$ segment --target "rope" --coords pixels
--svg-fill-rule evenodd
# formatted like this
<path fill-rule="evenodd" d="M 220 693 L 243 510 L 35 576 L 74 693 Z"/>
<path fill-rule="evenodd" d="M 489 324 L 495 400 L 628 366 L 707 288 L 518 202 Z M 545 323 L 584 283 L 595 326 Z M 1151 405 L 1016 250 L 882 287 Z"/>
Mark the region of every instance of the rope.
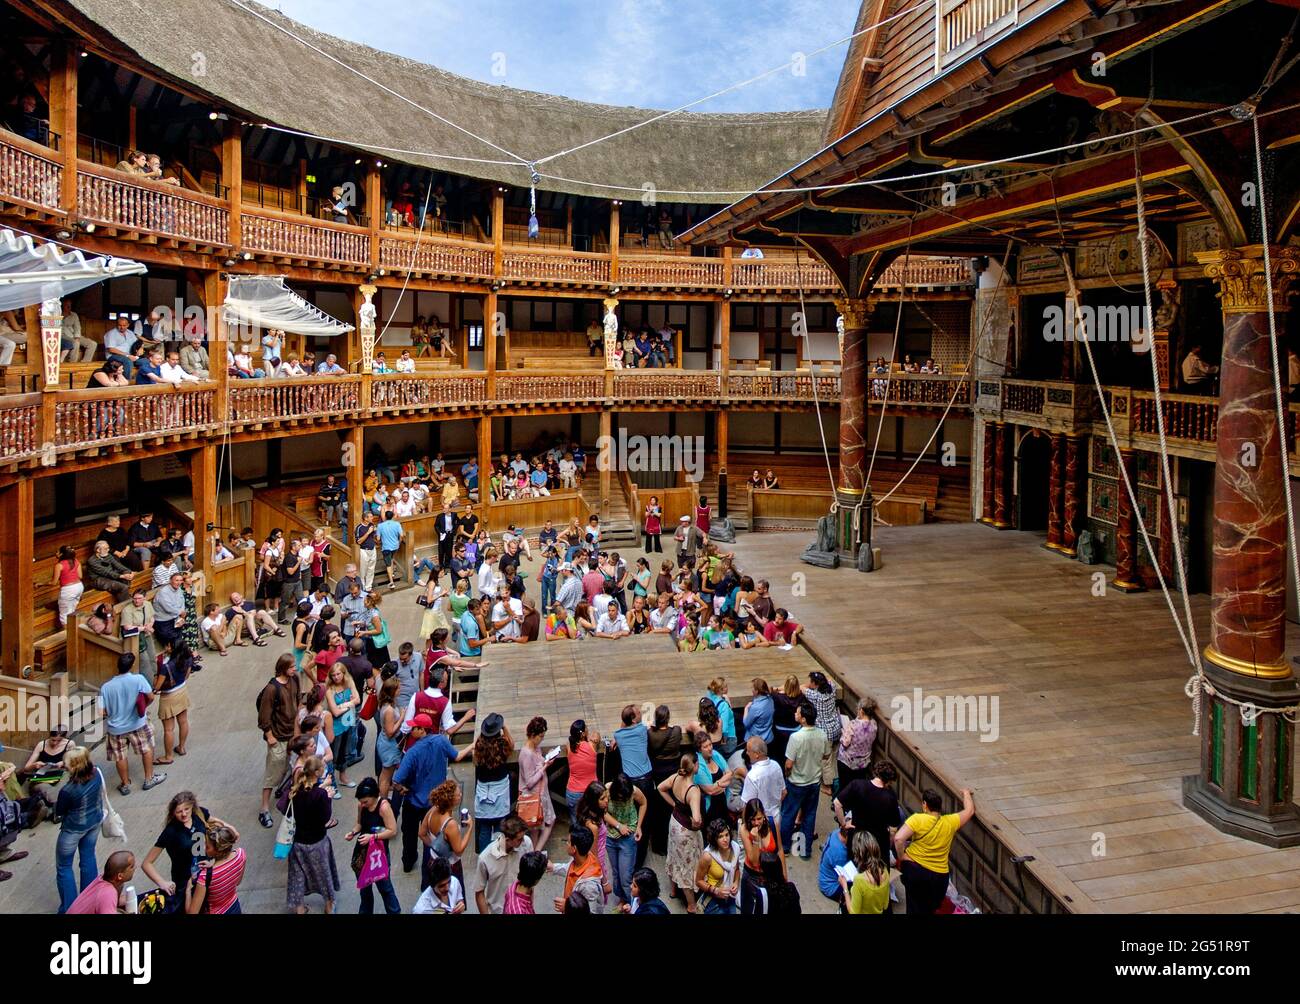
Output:
<path fill-rule="evenodd" d="M 888 407 L 889 393 L 892 383 L 893 368 L 896 360 L 899 337 L 904 310 L 907 285 L 905 281 L 906 266 L 909 258 L 912 241 L 912 234 L 916 215 L 914 212 L 909 219 L 908 238 L 903 258 L 903 279 L 900 283 L 896 322 L 891 348 L 880 415 L 865 482 L 869 488 L 881 436 Z M 868 411 L 870 376 L 868 376 L 868 392 L 864 401 L 864 419 Z"/>
<path fill-rule="evenodd" d="M 382 343 L 384 336 L 389 328 L 407 290 L 416 261 L 416 257 L 423 237 L 428 220 L 428 209 L 433 186 L 433 179 L 431 175 L 423 205 L 421 217 L 421 224 L 412 248 L 404 282 L 385 323 L 383 328 L 379 333 L 376 339 L 376 344 Z"/>
<path fill-rule="evenodd" d="M 824 458 L 826 462 L 832 497 L 832 514 L 835 510 L 836 484 L 827 443 L 819 398 L 817 373 L 813 372 L 811 379 L 815 408 Z M 802 241 L 797 241 L 795 247 L 795 260 L 796 282 L 799 292 L 800 310 L 806 327 L 807 319 L 801 273 L 801 261 Z M 810 370 L 813 363 L 810 358 Z"/>

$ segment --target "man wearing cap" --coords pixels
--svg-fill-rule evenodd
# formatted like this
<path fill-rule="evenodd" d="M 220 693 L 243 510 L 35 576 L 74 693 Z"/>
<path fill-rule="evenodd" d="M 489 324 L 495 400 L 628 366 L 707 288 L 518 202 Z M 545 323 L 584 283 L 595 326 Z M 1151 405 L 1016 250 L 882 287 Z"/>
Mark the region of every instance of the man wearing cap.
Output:
<path fill-rule="evenodd" d="M 694 558 L 698 550 L 700 539 L 700 529 L 692 523 L 689 515 L 683 515 L 680 519 L 674 538 L 677 543 L 677 561 L 679 565 L 687 558 Z"/>
<path fill-rule="evenodd" d="M 456 758 L 456 751 L 446 734 L 436 730 L 433 721 L 427 714 L 416 714 L 410 723 L 408 747 L 393 778 L 394 787 L 404 796 L 401 813 L 402 852 L 402 871 L 409 873 L 414 869 L 418 857 L 419 843 L 418 834 L 420 823 L 430 807 L 429 796 L 432 790 L 446 780 L 448 763 Z M 466 717 L 473 717 L 472 709 Z"/>
<path fill-rule="evenodd" d="M 532 852 L 533 846 L 522 820 L 513 813 L 502 819 L 500 830 L 486 849 L 478 856 L 476 866 L 477 889 L 474 896 L 479 914 L 502 914 L 508 888 L 518 874 L 520 862 L 524 855 Z M 488 735 L 489 722 L 502 717 L 494 713 L 484 721 L 482 734 Z M 496 730 L 500 731 L 501 725 L 497 723 Z"/>
<path fill-rule="evenodd" d="M 562 562 L 558 567 L 559 583 L 556 595 L 556 600 L 563 605 L 568 615 L 574 615 L 578 604 L 583 596 L 583 590 L 582 583 L 575 573 L 574 566 L 568 562 Z"/>

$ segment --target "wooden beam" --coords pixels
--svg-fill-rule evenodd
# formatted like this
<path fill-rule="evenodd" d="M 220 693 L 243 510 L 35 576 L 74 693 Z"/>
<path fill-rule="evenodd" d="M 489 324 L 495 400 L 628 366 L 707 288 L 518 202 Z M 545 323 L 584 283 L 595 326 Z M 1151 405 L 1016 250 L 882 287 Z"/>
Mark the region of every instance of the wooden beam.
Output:
<path fill-rule="evenodd" d="M 610 508 L 611 478 L 611 464 L 598 462 L 599 469 L 599 515 L 602 522 L 608 521 Z M 599 419 L 599 435 L 601 443 L 610 443 L 612 423 L 612 412 L 604 407 L 600 412 Z"/>
<path fill-rule="evenodd" d="M 205 581 L 210 587 L 213 581 L 211 568 L 213 553 L 209 524 L 218 524 L 218 489 L 216 468 L 217 448 L 215 444 L 209 444 L 192 451 L 189 456 L 195 551 L 194 561 L 196 569 L 204 573 Z"/>
<path fill-rule="evenodd" d="M 485 528 L 490 525 L 490 516 L 492 504 L 490 486 L 490 474 L 492 459 L 492 419 L 490 415 L 484 415 L 476 420 L 477 459 L 479 470 L 479 495 L 482 525 Z M 468 505 L 468 489 L 466 489 L 466 500 Z"/>
<path fill-rule="evenodd" d="M 69 215 L 75 217 L 77 208 L 78 76 L 80 48 L 70 41 L 60 40 L 52 44 L 49 95 L 50 128 L 60 136 L 59 158 L 62 164 L 60 205 Z"/>
<path fill-rule="evenodd" d="M 610 266 L 610 275 L 611 283 L 616 283 L 618 279 L 619 261 L 619 250 L 621 242 L 621 202 L 616 200 L 611 203 L 609 230 L 610 253 L 611 257 Z"/>
<path fill-rule="evenodd" d="M 496 376 L 497 338 L 503 336 L 498 333 L 498 326 L 504 327 L 505 320 L 503 316 L 499 318 L 498 294 L 494 291 L 489 291 L 483 299 L 483 343 L 484 369 L 486 376 L 486 399 L 494 402 L 496 395 Z"/>
<path fill-rule="evenodd" d="M 232 249 L 238 249 L 242 243 L 242 194 L 243 178 L 242 125 L 233 118 L 223 123 L 223 136 L 221 146 L 222 183 L 227 186 L 230 209 L 229 220 L 228 240 Z"/>
<path fill-rule="evenodd" d="M 33 565 L 34 549 L 34 493 L 32 480 L 24 479 L 0 490 L 0 524 L 7 529 L 0 536 L 0 580 L 5 584 L 0 593 L 0 634 L 3 638 L 3 650 L 0 654 L 0 669 L 6 676 L 20 676 L 23 668 L 33 663 L 34 645 L 35 586 Z"/>

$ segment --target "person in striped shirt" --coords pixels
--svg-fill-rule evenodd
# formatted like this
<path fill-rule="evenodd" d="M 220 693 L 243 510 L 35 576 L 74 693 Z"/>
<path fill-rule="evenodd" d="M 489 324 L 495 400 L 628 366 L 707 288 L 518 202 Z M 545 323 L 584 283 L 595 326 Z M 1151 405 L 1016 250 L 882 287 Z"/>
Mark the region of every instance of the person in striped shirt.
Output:
<path fill-rule="evenodd" d="M 202 861 L 187 893 L 186 913 L 237 914 L 242 912 L 238 897 L 238 888 L 244 874 L 246 862 L 245 850 L 236 846 L 239 834 L 228 825 L 219 825 L 208 830 L 205 839 L 206 860 Z"/>

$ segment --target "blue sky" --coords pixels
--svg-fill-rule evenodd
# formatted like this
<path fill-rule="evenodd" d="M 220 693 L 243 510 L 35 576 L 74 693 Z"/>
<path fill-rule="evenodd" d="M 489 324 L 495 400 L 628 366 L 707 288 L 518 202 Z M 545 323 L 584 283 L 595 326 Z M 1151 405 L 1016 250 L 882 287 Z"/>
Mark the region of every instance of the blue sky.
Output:
<path fill-rule="evenodd" d="M 574 0 L 409 0 L 400 4 L 373 0 L 261 0 L 293 18 L 322 31 L 412 58 L 479 80 L 610 104 L 657 108 L 677 107 L 791 60 L 796 53 L 809 53 L 852 32 L 860 0 L 609 0 L 596 4 Z M 841 45 L 806 59 L 804 76 L 785 71 L 692 109 L 703 112 L 783 111 L 826 107 L 830 102 L 847 46 Z"/>

